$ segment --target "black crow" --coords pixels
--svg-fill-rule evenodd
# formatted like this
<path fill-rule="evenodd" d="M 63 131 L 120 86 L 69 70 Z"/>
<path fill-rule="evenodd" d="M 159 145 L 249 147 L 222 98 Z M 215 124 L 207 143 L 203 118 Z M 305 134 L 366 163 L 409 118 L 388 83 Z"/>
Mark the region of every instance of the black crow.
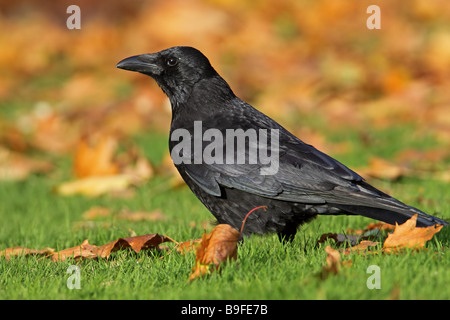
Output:
<path fill-rule="evenodd" d="M 359 215 L 391 223 L 403 223 L 417 213 L 417 226 L 424 227 L 437 224 L 448 225 L 446 221 L 432 216 L 405 204 L 371 186 L 359 175 L 336 160 L 300 140 L 276 122 L 236 96 L 227 83 L 214 69 L 207 58 L 197 49 L 190 47 L 173 47 L 156 53 L 133 56 L 120 61 L 115 67 L 144 74 L 153 78 L 170 99 L 172 112 L 169 147 L 172 158 L 183 179 L 200 201 L 207 207 L 220 223 L 226 223 L 239 230 L 247 213 L 255 207 L 266 206 L 266 211 L 252 213 L 245 222 L 244 235 L 276 232 L 281 239 L 293 240 L 298 226 L 319 215 L 335 214 Z"/>

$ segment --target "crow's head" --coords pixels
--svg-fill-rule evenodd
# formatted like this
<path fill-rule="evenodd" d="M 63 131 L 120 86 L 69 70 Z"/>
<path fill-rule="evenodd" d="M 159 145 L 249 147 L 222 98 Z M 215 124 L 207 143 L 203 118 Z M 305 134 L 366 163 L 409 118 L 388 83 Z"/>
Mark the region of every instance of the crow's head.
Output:
<path fill-rule="evenodd" d="M 116 67 L 121 69 L 138 72 L 149 76 L 155 79 L 158 84 L 168 96 L 172 102 L 183 100 L 197 82 L 203 79 L 208 79 L 218 74 L 211 65 L 208 59 L 197 49 L 190 47 L 179 46 L 170 48 L 156 53 L 145 54 L 129 57 L 119 62 Z"/>

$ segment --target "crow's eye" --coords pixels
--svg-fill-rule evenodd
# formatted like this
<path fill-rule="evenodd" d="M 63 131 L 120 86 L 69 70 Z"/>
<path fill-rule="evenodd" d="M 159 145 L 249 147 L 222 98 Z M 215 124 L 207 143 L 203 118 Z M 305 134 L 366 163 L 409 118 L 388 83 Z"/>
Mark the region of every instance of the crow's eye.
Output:
<path fill-rule="evenodd" d="M 172 58 L 168 58 L 166 62 L 168 66 L 172 67 L 176 65 L 177 65 L 178 61 L 178 59 L 171 57 Z"/>

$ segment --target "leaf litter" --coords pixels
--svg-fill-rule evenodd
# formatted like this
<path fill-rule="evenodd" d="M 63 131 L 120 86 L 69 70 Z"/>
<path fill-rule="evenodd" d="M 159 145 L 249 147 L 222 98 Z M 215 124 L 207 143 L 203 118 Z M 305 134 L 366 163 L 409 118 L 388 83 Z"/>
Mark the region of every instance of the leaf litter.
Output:
<path fill-rule="evenodd" d="M 355 230 L 360 235 L 347 235 L 327 233 L 321 236 L 318 243 L 323 243 L 332 238 L 337 246 L 350 244 L 350 247 L 337 250 L 328 245 L 326 246 L 325 251 L 327 253 L 326 264 L 322 269 L 318 276 L 322 279 L 326 279 L 329 274 L 337 274 L 342 267 L 348 267 L 352 265 L 352 260 L 341 261 L 341 255 L 347 256 L 353 254 L 365 255 L 378 254 L 402 254 L 408 249 L 417 251 L 425 249 L 426 242 L 432 239 L 434 235 L 442 229 L 443 225 L 436 225 L 423 228 L 416 227 L 417 217 L 417 213 L 404 223 L 400 225 L 397 224 L 394 226 L 381 222 L 369 224 L 364 230 Z M 381 233 L 376 236 L 378 241 L 364 240 L 361 239 L 368 239 L 360 234 L 373 233 L 374 230 L 393 230 L 393 232 L 389 233 L 381 246 L 382 240 Z"/>
<path fill-rule="evenodd" d="M 129 248 L 138 253 L 144 250 L 165 250 L 158 246 L 165 242 L 172 242 L 176 244 L 168 254 L 174 251 L 180 254 L 195 252 L 196 256 L 195 263 L 189 279 L 191 281 L 219 270 L 221 265 L 231 260 L 237 260 L 237 244 L 242 237 L 242 233 L 247 217 L 254 211 L 266 207 L 262 206 L 253 209 L 245 216 L 240 232 L 227 224 L 220 224 L 216 226 L 208 233 L 203 233 L 202 238 L 188 241 L 178 242 L 167 236 L 156 233 L 130 237 L 120 238 L 100 246 L 90 244 L 87 238 L 79 245 L 58 251 L 51 248 L 35 249 L 20 247 L 13 247 L 0 251 L 0 256 L 8 261 L 14 256 L 25 256 L 36 255 L 49 258 L 55 262 L 62 262 L 69 258 L 78 259 L 88 259 L 109 258 L 112 252 Z M 363 236 L 358 236 L 361 241 L 347 248 L 337 250 L 328 245 L 325 249 L 326 255 L 326 264 L 318 274 L 321 279 L 327 278 L 329 274 L 338 274 L 340 269 L 352 266 L 352 260 L 341 261 L 341 255 L 360 254 L 364 255 L 373 254 L 402 254 L 406 249 L 425 250 L 425 243 L 441 230 L 442 225 L 420 228 L 416 228 L 417 214 L 403 224 L 395 226 L 393 232 L 389 234 L 380 249 L 380 241 L 361 240 Z M 337 240 L 336 245 L 348 244 L 349 239 L 356 241 L 356 238 L 349 238 L 347 234 L 341 242 L 339 234 L 326 234 L 321 237 L 322 243 L 327 239 Z M 387 226 L 383 223 L 373 223 L 363 230 L 357 230 L 360 234 L 383 229 L 391 230 L 393 226 Z M 110 215 L 110 210 L 103 208 L 93 208 L 84 215 L 91 217 Z"/>

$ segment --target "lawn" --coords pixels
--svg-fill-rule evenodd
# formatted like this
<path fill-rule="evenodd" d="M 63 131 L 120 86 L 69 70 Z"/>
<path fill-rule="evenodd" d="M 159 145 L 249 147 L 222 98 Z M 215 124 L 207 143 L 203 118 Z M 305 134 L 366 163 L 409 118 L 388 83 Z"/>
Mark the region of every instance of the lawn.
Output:
<path fill-rule="evenodd" d="M 410 205 L 450 221 L 450 42 L 450 1 L 415 1 L 409 6 L 393 1 L 380 1 L 381 29 L 367 28 L 368 10 L 373 1 L 237 1 L 192 0 L 188 1 L 80 1 L 81 29 L 67 29 L 68 3 L 61 1 L 0 1 L 2 30 L 8 30 L 0 39 L 0 129 L 0 251 L 13 247 L 64 249 L 80 245 L 85 239 L 98 246 L 132 235 L 163 234 L 179 242 L 198 238 L 212 229 L 213 217 L 184 185 L 178 183 L 167 156 L 171 111 L 167 98 L 155 82 L 148 77 L 114 68 L 119 61 L 132 55 L 154 52 L 174 46 L 187 45 L 200 49 L 237 95 L 280 123 L 297 136 L 362 174 L 373 185 Z M 352 230 L 363 229 L 374 220 L 356 216 L 322 216 L 300 228 L 293 243 L 281 244 L 276 235 L 254 236 L 238 243 L 237 259 L 221 266 L 220 272 L 188 282 L 195 260 L 195 253 L 179 254 L 172 243 L 163 243 L 169 251 L 146 250 L 138 253 L 128 250 L 114 251 L 108 259 L 67 260 L 60 262 L 37 256 L 0 257 L 0 299 L 427 299 L 450 299 L 449 227 L 444 228 L 426 243 L 425 251 L 404 251 L 399 254 L 341 254 L 343 265 L 336 274 L 324 272 L 327 261 L 326 246 L 339 250 L 346 248 L 331 241 L 317 243 L 322 235 L 328 233 L 348 234 Z M 154 172 L 122 192 L 108 192 L 102 196 L 61 195 L 61 184 L 84 177 L 124 174 L 136 160 L 147 160 Z M 119 217 L 123 213 L 157 213 L 155 219 L 132 220 Z M 369 289 L 367 285 L 373 266 L 379 271 L 381 289 Z M 86 212 L 95 207 L 106 208 L 108 214 L 87 217 Z M 68 283 L 78 275 L 80 289 L 69 289 Z M 103 152 L 91 158 L 90 147 Z M 77 265 L 77 273 L 66 273 Z"/>
<path fill-rule="evenodd" d="M 371 222 L 368 218 L 340 216 L 323 216 L 301 227 L 293 243 L 282 245 L 274 235 L 248 237 L 238 245 L 238 259 L 221 267 L 221 272 L 191 282 L 187 282 L 196 258 L 194 254 L 182 255 L 176 252 L 141 251 L 138 255 L 130 250 L 115 252 L 107 259 L 75 261 L 71 259 L 58 263 L 36 256 L 14 257 L 9 261 L 0 258 L 0 299 L 449 299 L 449 229 L 445 228 L 427 243 L 427 249 L 419 252 L 407 251 L 399 255 L 380 254 L 367 256 L 355 254 L 344 256 L 342 260 L 352 260 L 352 265 L 326 277 L 319 277 L 326 260 L 325 245 L 336 247 L 332 240 L 318 245 L 317 241 L 323 233 L 345 233 L 348 228 L 359 229 Z M 52 175 L 33 175 L 21 182 L 1 182 L 0 187 L 2 198 L 0 205 L 0 249 L 17 246 L 36 248 L 52 247 L 58 250 L 80 244 L 86 238 L 92 243 L 100 245 L 134 233 L 138 235 L 153 233 L 165 234 L 178 241 L 200 238 L 204 230 L 204 221 L 212 221 L 212 216 L 186 187 L 170 188 L 165 177 L 157 176 L 135 190 L 135 194 L 132 198 L 70 196 L 64 197 L 55 193 L 53 188 L 70 174 L 71 160 L 64 157 L 57 161 L 58 169 Z M 442 181 L 406 177 L 395 182 L 375 180 L 376 186 L 389 190 L 399 198 L 428 212 L 448 219 L 450 185 Z M 136 222 L 117 219 L 113 216 L 97 219 L 88 223 L 82 217 L 82 213 L 94 206 L 102 206 L 117 210 L 125 209 L 149 211 L 159 209 L 165 216 L 165 220 Z M 165 135 L 148 133 L 136 137 L 135 141 L 155 163 L 160 162 L 165 152 Z M 354 151 L 346 154 L 342 162 L 358 163 L 363 145 L 343 132 L 334 132 L 334 139 L 350 139 Z M 399 127 L 382 133 L 386 137 L 391 133 L 389 146 L 410 144 L 420 148 L 421 141 L 407 142 L 408 128 L 404 128 L 406 134 L 398 135 Z M 367 273 L 367 268 L 372 265 L 379 266 L 381 274 L 381 289 L 368 289 L 366 282 L 371 273 Z M 80 289 L 68 290 L 67 281 L 70 275 L 67 270 L 71 264 L 80 267 Z"/>

